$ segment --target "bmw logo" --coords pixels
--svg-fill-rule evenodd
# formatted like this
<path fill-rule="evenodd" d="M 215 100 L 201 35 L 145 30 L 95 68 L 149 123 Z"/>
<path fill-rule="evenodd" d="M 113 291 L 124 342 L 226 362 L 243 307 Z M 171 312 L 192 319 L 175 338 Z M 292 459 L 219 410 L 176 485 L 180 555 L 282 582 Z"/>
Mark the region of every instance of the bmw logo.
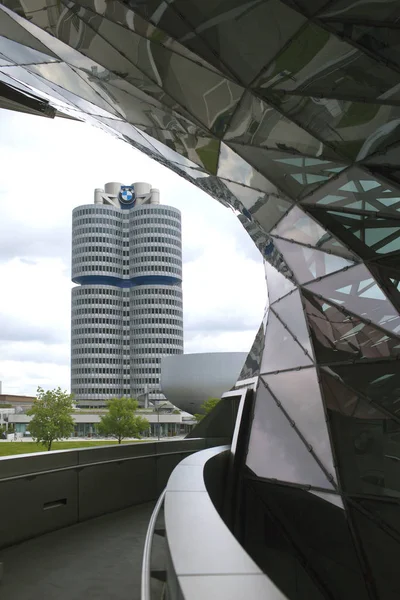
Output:
<path fill-rule="evenodd" d="M 125 204 L 129 204 L 134 203 L 135 199 L 135 195 L 134 188 L 131 184 L 130 186 L 121 186 L 119 196 L 121 203 Z"/>

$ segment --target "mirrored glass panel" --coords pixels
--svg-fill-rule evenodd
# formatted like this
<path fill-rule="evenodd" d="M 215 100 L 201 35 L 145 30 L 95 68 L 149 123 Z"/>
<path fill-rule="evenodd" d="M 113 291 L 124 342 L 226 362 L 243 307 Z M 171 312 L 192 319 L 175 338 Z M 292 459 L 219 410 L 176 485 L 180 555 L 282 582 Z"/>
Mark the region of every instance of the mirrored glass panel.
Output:
<path fill-rule="evenodd" d="M 264 264 L 269 300 L 270 305 L 271 304 L 280 298 L 284 296 L 290 292 L 295 289 L 295 285 L 288 279 L 280 273 L 271 265 L 267 261 Z"/>
<path fill-rule="evenodd" d="M 302 366 L 310 366 L 312 362 L 311 358 L 306 354 L 302 347 L 298 344 L 290 333 L 279 320 L 272 311 L 270 311 L 265 336 L 265 345 L 261 365 L 260 373 L 266 373 L 281 370 L 296 368 Z"/>
<path fill-rule="evenodd" d="M 357 265 L 352 268 L 325 278 L 318 282 L 309 283 L 306 287 L 311 291 L 324 297 L 329 301 L 340 305 L 364 319 L 369 320 L 387 330 L 396 334 L 400 334 L 400 317 L 397 311 L 377 284 L 366 267 L 362 265 Z"/>
<path fill-rule="evenodd" d="M 319 278 L 339 270 L 342 270 L 355 264 L 348 260 L 338 256 L 282 240 L 274 237 L 274 243 L 295 275 L 296 279 L 301 283 L 305 283 L 308 281 Z"/>
<path fill-rule="evenodd" d="M 332 485 L 321 468 L 299 436 L 284 413 L 277 405 L 274 399 L 263 383 L 260 382 L 257 392 L 246 463 L 249 468 L 259 477 L 301 484 L 305 484 L 326 489 L 333 489 Z"/>
<path fill-rule="evenodd" d="M 297 428 L 311 447 L 329 474 L 335 478 L 335 471 L 326 421 L 325 411 L 315 369 L 311 368 L 272 375 L 262 376 L 265 382 L 277 400 L 282 403 L 284 409 Z"/>
<path fill-rule="evenodd" d="M 317 297 L 304 290 L 303 294 L 306 313 L 311 332 L 314 348 L 318 362 L 327 363 L 358 359 L 379 359 L 392 357 L 400 355 L 400 338 L 392 335 L 365 322 L 335 305 Z M 280 304 L 283 300 L 275 304 L 274 309 Z"/>
<path fill-rule="evenodd" d="M 295 205 L 271 232 L 271 234 L 304 244 L 313 246 L 321 250 L 330 252 L 347 258 L 354 259 L 355 257 L 348 248 L 344 247 L 342 243 L 337 240 L 320 225 L 299 208 Z"/>
<path fill-rule="evenodd" d="M 281 320 L 287 327 L 291 333 L 305 350 L 309 353 L 310 357 L 313 357 L 313 353 L 311 344 L 310 335 L 307 328 L 305 316 L 301 298 L 300 292 L 297 290 L 284 298 L 274 303 L 273 308 Z"/>

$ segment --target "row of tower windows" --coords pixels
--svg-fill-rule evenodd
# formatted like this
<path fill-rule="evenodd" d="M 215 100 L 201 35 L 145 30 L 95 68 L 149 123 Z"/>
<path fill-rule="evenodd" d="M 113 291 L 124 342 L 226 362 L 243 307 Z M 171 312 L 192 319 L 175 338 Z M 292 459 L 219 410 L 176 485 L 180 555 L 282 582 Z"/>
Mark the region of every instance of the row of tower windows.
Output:
<path fill-rule="evenodd" d="M 109 308 L 96 308 L 96 312 L 110 314 L 119 314 L 116 308 L 112 308 L 110 307 L 116 307 L 121 310 L 121 300 L 117 303 L 113 300 L 106 298 L 80 298 L 72 297 L 72 307 L 81 306 L 85 306 L 85 309 L 74 309 L 75 314 L 82 314 L 86 311 L 88 306 L 95 308 L 95 305 L 107 305 Z M 168 298 L 144 298 L 136 300 L 136 299 L 127 304 L 131 306 L 136 306 L 159 305 L 164 310 L 169 310 L 164 307 L 171 305 L 177 307 L 182 306 L 182 302 L 176 299 Z M 123 314 L 128 315 L 130 311 L 124 311 Z"/>
<path fill-rule="evenodd" d="M 91 227 L 87 225 L 80 225 L 73 228 L 73 244 L 77 236 L 96 233 L 99 234 L 106 234 L 110 236 L 110 239 L 105 238 L 107 242 L 111 241 L 117 245 L 122 245 L 122 240 L 118 240 L 114 237 L 122 238 L 127 234 L 118 229 L 114 229 L 94 226 Z M 154 227 L 143 227 L 134 232 L 130 232 L 131 241 L 135 241 L 137 237 L 146 234 L 168 234 L 173 239 L 181 239 L 181 233 L 179 229 L 171 230 L 171 228 L 152 226 Z M 128 246 L 130 242 L 126 241 L 124 245 Z M 96 235 L 95 239 L 96 243 L 99 240 Z M 160 238 L 152 240 L 157 242 Z M 84 239 L 88 240 L 92 238 L 87 237 Z"/>
<path fill-rule="evenodd" d="M 180 214 L 178 210 L 167 208 L 163 205 L 158 205 L 154 206 L 148 205 L 144 208 L 135 207 L 132 212 L 127 213 L 116 207 L 109 207 L 102 205 L 95 204 L 85 208 L 78 208 L 73 211 L 74 216 L 97 215 L 106 215 L 115 216 L 119 218 L 126 218 L 133 215 L 135 216 L 150 214 L 160 214 L 166 216 L 170 216 L 175 218 L 179 218 Z"/>
<path fill-rule="evenodd" d="M 82 252 L 82 256 L 79 256 L 72 258 L 72 266 L 82 263 L 113 263 L 121 266 L 121 258 L 106 254 L 100 255 L 88 255 Z M 182 265 L 181 261 L 169 255 L 160 254 L 154 255 L 150 255 L 140 256 L 135 259 L 132 266 L 134 266 L 138 263 L 168 263 Z M 125 264 L 129 264 L 128 260 Z"/>
<path fill-rule="evenodd" d="M 79 227 L 83 225 L 108 225 L 116 229 L 121 227 L 122 221 L 120 217 L 109 218 L 108 216 L 98 215 L 92 215 L 88 217 L 79 217 L 74 213 L 73 222 L 73 227 Z M 180 229 L 180 221 L 177 217 L 173 218 L 169 218 L 161 216 L 150 215 L 147 217 L 145 216 L 136 218 L 130 222 L 130 228 L 135 227 L 140 227 L 143 225 L 152 224 L 167 225 L 176 229 Z"/>
<path fill-rule="evenodd" d="M 159 266 L 152 264 L 147 265 L 139 265 L 134 267 L 133 270 L 136 273 L 140 272 L 145 273 L 152 271 L 159 271 L 173 273 L 177 275 L 181 275 L 181 269 L 170 265 Z M 97 272 L 97 271 L 118 273 L 120 269 L 113 269 L 105 265 L 100 264 L 94 265 L 83 265 L 79 264 L 72 267 L 78 272 Z M 126 273 L 128 275 L 128 269 Z"/>

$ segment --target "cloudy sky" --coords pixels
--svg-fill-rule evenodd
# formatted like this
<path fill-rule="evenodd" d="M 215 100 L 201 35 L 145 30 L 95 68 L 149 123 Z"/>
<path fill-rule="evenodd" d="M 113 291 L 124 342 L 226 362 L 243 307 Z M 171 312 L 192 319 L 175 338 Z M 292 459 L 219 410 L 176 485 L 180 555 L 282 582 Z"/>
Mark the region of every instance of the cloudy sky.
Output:
<path fill-rule="evenodd" d="M 94 188 L 103 187 L 107 181 L 147 181 L 161 190 L 161 201 L 182 210 L 183 240 L 183 272 L 185 352 L 226 351 L 248 351 L 262 317 L 266 293 L 262 263 L 259 253 L 232 212 L 175 174 L 124 143 L 88 125 L 63 119 L 52 120 L 0 110 L 0 379 L 3 383 L 3 393 L 34 395 L 38 385 L 46 388 L 59 386 L 70 390 L 70 301 L 71 211 L 75 207 L 92 201 Z"/>

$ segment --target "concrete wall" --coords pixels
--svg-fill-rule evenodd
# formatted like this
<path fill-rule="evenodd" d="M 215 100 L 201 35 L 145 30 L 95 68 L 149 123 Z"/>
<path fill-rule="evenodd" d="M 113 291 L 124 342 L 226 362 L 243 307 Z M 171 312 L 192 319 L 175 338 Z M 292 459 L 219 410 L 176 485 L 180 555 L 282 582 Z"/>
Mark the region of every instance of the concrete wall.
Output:
<path fill-rule="evenodd" d="M 204 448 L 207 442 L 201 439 L 158 442 L 142 442 L 133 444 L 31 454 L 0 458 L 0 549 L 21 541 L 110 512 L 156 499 L 165 486 L 172 471 L 179 462 L 189 454 Z"/>

